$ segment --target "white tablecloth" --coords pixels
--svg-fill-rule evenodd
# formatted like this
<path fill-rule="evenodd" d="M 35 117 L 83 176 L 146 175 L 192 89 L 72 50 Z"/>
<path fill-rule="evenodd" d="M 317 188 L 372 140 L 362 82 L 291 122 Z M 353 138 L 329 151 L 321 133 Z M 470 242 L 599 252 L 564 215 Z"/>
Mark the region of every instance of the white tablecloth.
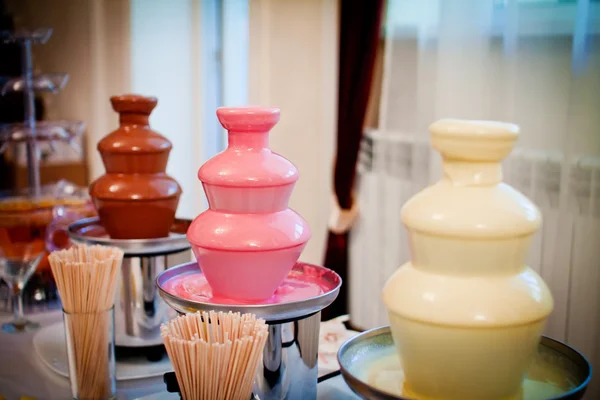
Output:
<path fill-rule="evenodd" d="M 62 400 L 70 398 L 69 383 L 67 379 L 56 374 L 43 365 L 33 349 L 32 340 L 34 333 L 8 334 L 0 332 L 0 396 L 7 400 L 18 400 L 24 396 L 38 400 Z M 165 398 L 161 394 L 166 394 L 162 377 L 117 382 L 118 396 L 119 400 L 134 399 L 155 394 L 154 399 Z M 340 376 L 322 382 L 318 386 L 318 399 L 358 399 L 346 385 L 342 378 Z M 40 314 L 28 315 L 28 318 L 40 323 L 44 326 L 60 321 L 62 316 L 60 311 L 53 311 Z M 0 325 L 13 317 L 7 314 L 0 314 Z"/>

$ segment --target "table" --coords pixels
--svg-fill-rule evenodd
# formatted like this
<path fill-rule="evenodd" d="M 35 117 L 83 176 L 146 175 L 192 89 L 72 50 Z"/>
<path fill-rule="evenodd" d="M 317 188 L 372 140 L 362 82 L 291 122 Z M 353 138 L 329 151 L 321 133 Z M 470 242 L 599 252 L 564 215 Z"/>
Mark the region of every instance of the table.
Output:
<path fill-rule="evenodd" d="M 40 400 L 61 400 L 70 399 L 69 380 L 56 374 L 43 365 L 33 349 L 32 340 L 35 332 L 19 334 L 8 334 L 0 332 L 0 395 L 7 400 L 18 400 L 23 396 Z M 117 382 L 117 396 L 118 400 L 136 399 L 152 395 L 152 399 L 162 399 L 167 400 L 172 397 L 166 394 L 162 377 L 156 377 L 143 379 Z M 317 398 L 321 400 L 329 399 L 354 400 L 359 399 L 347 386 L 341 376 L 337 376 L 319 383 Z M 28 315 L 29 319 L 39 322 L 43 326 L 55 323 L 62 319 L 62 311 L 51 311 L 40 314 Z M 13 317 L 5 313 L 0 313 L 0 325 Z"/>

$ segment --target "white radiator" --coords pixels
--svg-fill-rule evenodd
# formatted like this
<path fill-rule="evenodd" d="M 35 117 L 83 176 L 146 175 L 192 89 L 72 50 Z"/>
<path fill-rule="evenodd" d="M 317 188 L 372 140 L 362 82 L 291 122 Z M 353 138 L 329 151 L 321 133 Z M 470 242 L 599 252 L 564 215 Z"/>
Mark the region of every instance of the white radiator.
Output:
<path fill-rule="evenodd" d="M 533 242 L 528 261 L 529 265 L 541 275 L 549 286 L 555 299 L 555 308 L 546 330 L 546 335 L 565 341 L 585 354 L 593 364 L 600 356 L 600 158 L 578 158 L 566 164 L 561 154 L 515 149 L 504 165 L 505 181 L 522 192 L 538 205 L 543 214 L 544 222 Z M 407 200 L 439 176 L 439 156 L 430 150 L 428 142 L 415 141 L 410 135 L 405 136 L 368 132 L 363 141 L 359 163 L 358 186 L 360 214 L 351 232 L 349 277 L 350 293 L 350 317 L 353 325 L 365 329 L 388 324 L 386 311 L 381 300 L 381 291 L 386 280 L 396 269 L 410 258 L 406 233 L 400 218 L 400 209 Z"/>

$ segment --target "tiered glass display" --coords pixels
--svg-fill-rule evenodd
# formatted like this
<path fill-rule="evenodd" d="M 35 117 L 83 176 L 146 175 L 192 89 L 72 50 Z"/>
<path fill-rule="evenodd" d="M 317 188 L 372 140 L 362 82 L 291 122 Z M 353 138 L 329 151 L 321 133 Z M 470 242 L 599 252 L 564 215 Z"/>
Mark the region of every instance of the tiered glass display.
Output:
<path fill-rule="evenodd" d="M 51 297 L 54 290 L 53 280 L 45 261 L 46 237 L 48 233 L 52 242 L 57 229 L 47 233 L 47 228 L 56 216 L 64 217 L 75 214 L 84 216 L 94 213 L 87 197 L 72 185 L 59 184 L 42 187 L 40 180 L 40 148 L 44 145 L 54 150 L 56 142 L 65 142 L 79 153 L 79 147 L 75 141 L 84 131 L 84 123 L 80 121 L 36 121 L 35 98 L 36 93 L 59 93 L 68 82 L 68 73 L 33 74 L 32 45 L 46 43 L 52 34 L 52 30 L 44 28 L 31 31 L 23 30 L 12 32 L 2 32 L 2 39 L 8 43 L 16 43 L 22 46 L 22 76 L 5 78 L 0 91 L 2 95 L 13 92 L 23 92 L 25 114 L 23 122 L 0 125 L 0 154 L 11 148 L 18 151 L 21 145 L 25 145 L 29 186 L 27 190 L 0 194 L 0 277 L 9 286 L 15 315 L 15 320 L 2 326 L 4 332 L 20 332 L 36 328 L 37 324 L 28 321 L 24 318 L 22 293 L 25 286 L 37 268 L 40 278 L 36 281 L 40 287 L 35 288 L 35 297 L 42 299 Z"/>

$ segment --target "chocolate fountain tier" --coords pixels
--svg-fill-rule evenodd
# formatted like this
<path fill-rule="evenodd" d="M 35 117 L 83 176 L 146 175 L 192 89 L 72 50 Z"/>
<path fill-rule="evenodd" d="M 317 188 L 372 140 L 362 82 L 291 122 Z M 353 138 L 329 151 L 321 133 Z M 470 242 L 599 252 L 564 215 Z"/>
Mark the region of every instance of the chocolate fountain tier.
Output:
<path fill-rule="evenodd" d="M 169 267 L 177 264 L 176 254 L 187 251 L 191 248 L 186 238 L 185 233 L 191 221 L 187 220 L 176 219 L 171 225 L 168 236 L 151 239 L 114 239 L 109 236 L 107 231 L 98 218 L 87 218 L 73 223 L 68 227 L 67 232 L 71 240 L 76 243 L 94 244 L 117 247 L 124 251 L 124 258 L 122 266 L 120 281 L 119 299 L 115 303 L 115 323 L 116 345 L 124 347 L 139 347 L 162 346 L 162 340 L 160 336 L 160 325 L 175 315 L 161 299 L 154 283 L 155 278 Z"/>
<path fill-rule="evenodd" d="M 151 174 L 119 174 L 107 173 L 94 182 L 91 188 L 91 192 L 94 196 L 94 203 L 104 227 L 112 238 L 126 240 L 163 238 L 169 235 L 169 227 L 173 222 L 181 191 L 180 187 L 174 179 L 163 173 Z"/>
<path fill-rule="evenodd" d="M 181 314 L 209 310 L 228 312 L 252 313 L 265 320 L 269 325 L 269 336 L 263 352 L 263 364 L 257 373 L 254 393 L 262 400 L 286 399 L 290 400 L 313 399 L 317 398 L 318 351 L 321 310 L 333 302 L 337 296 L 342 283 L 341 278 L 335 272 L 323 267 L 297 262 L 272 298 L 254 303 L 243 303 L 228 299 L 212 297 L 209 285 L 195 285 L 204 278 L 197 263 L 193 262 L 171 268 L 159 275 L 156 284 L 164 301 Z M 206 300 L 190 300 L 172 293 L 173 289 L 169 282 L 180 281 L 182 277 L 189 282 L 187 290 L 199 299 Z M 316 283 L 322 290 L 311 293 L 300 282 Z M 303 291 L 303 296 L 293 296 L 294 290 Z M 193 286 L 202 289 L 196 291 Z"/>
<path fill-rule="evenodd" d="M 406 393 L 407 389 L 404 385 L 404 374 L 397 353 L 389 326 L 384 326 L 364 332 L 350 339 L 341 346 L 338 352 L 338 360 L 343 377 L 350 388 L 361 397 L 376 400 L 407 400 L 415 398 Z M 567 345 L 547 337 L 542 337 L 537 349 L 537 353 L 527 372 L 521 394 L 520 400 L 578 400 L 583 398 L 592 374 L 592 369 L 588 360 L 578 352 Z M 472 385 L 481 385 L 480 381 L 472 381 Z M 493 373 L 489 379 L 494 379 Z"/>
<path fill-rule="evenodd" d="M 217 116 L 221 124 L 228 132 L 228 149 L 218 154 L 202 165 L 198 172 L 198 177 L 204 184 L 214 188 L 243 188 L 250 189 L 286 186 L 292 186 L 299 178 L 299 173 L 294 164 L 282 156 L 269 150 L 269 131 L 278 123 L 280 116 L 279 108 L 257 107 L 226 107 L 217 109 Z M 255 190 L 246 190 L 247 194 L 255 193 Z"/>
<path fill-rule="evenodd" d="M 113 108 L 119 115 L 120 127 L 100 140 L 97 147 L 102 157 L 107 173 L 143 173 L 148 174 L 164 172 L 166 168 L 169 154 L 173 146 L 168 139 L 149 127 L 149 116 L 157 104 L 157 98 L 133 95 L 111 96 L 111 101 Z"/>

